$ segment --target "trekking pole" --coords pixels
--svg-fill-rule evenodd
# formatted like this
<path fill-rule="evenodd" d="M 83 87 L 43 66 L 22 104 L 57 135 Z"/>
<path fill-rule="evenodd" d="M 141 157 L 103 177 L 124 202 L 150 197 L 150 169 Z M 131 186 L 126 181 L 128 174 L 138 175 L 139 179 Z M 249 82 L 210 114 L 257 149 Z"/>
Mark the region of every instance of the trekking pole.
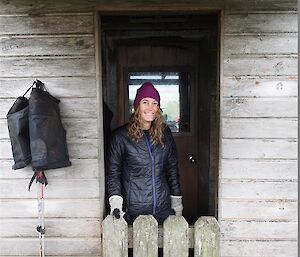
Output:
<path fill-rule="evenodd" d="M 35 173 L 36 181 L 37 184 L 38 182 L 37 189 L 38 211 L 38 217 L 39 225 L 37 226 L 37 230 L 39 233 L 39 241 L 40 245 L 39 254 L 40 257 L 45 257 L 45 242 L 44 244 L 45 238 L 45 231 L 44 212 L 44 189 L 44 184 L 47 185 L 47 180 L 44 174 L 44 172 L 40 171 Z"/>
<path fill-rule="evenodd" d="M 38 215 L 39 225 L 37 226 L 37 230 L 39 233 L 39 237 L 40 247 L 39 251 L 40 253 L 39 257 L 43 257 L 45 256 L 44 245 L 45 227 L 44 222 L 44 185 L 41 183 L 40 182 L 37 186 L 38 196 Z"/>

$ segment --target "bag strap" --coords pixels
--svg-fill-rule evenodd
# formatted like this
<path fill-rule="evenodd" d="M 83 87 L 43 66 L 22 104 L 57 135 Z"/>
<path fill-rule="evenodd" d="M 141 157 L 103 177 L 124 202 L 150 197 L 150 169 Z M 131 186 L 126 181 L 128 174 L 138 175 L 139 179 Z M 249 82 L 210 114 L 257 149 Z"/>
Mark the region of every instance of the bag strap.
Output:
<path fill-rule="evenodd" d="M 36 82 L 35 80 L 33 83 L 26 91 L 23 95 L 24 98 L 25 96 L 28 92 L 31 88 L 32 90 L 32 88 Z"/>

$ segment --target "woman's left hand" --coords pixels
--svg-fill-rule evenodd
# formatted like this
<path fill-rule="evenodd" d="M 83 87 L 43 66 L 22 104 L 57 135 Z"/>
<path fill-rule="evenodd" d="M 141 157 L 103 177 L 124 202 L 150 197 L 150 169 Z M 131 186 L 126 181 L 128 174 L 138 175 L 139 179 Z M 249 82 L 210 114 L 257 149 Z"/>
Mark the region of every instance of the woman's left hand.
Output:
<path fill-rule="evenodd" d="M 175 211 L 175 215 L 178 216 L 182 216 L 183 207 L 182 200 L 182 196 L 175 196 L 171 195 L 171 208 Z"/>

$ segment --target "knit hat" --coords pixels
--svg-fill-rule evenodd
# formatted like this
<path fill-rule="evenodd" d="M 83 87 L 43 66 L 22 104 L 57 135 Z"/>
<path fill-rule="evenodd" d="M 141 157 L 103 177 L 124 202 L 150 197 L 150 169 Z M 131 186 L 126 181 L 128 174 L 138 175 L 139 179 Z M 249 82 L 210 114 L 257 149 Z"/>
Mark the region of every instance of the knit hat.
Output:
<path fill-rule="evenodd" d="M 156 100 L 157 101 L 159 106 L 160 106 L 160 97 L 159 93 L 155 88 L 151 82 L 144 82 L 141 87 L 137 90 L 136 96 L 134 100 L 134 109 L 136 110 L 139 105 L 140 101 L 144 98 L 148 97 Z"/>

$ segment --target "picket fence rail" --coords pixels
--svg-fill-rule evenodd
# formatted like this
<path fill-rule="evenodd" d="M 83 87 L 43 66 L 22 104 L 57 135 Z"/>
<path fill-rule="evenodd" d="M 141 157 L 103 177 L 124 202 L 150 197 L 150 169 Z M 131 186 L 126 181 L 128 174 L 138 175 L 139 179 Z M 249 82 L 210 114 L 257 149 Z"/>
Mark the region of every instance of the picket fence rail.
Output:
<path fill-rule="evenodd" d="M 200 217 L 194 225 L 190 227 L 184 217 L 173 216 L 169 216 L 161 228 L 152 215 L 141 215 L 134 221 L 133 226 L 128 226 L 126 222 L 123 218 L 117 219 L 110 215 L 102 221 L 103 257 L 128 257 L 128 247 L 133 248 L 133 257 L 158 257 L 158 247 L 163 248 L 163 257 L 188 257 L 189 253 L 189 248 L 194 248 L 194 257 L 220 257 L 220 227 L 215 217 L 205 216 Z"/>

